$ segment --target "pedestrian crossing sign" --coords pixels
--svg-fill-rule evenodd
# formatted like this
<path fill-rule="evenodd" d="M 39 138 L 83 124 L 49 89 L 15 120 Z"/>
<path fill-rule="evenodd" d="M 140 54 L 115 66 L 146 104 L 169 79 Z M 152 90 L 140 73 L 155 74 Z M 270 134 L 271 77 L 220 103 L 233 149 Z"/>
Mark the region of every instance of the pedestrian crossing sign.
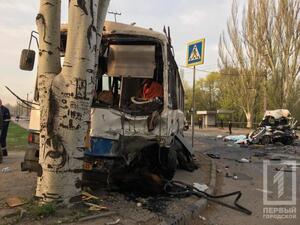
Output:
<path fill-rule="evenodd" d="M 194 41 L 187 44 L 187 66 L 194 66 L 199 65 L 204 63 L 204 53 L 205 43 L 205 39 L 201 39 Z"/>

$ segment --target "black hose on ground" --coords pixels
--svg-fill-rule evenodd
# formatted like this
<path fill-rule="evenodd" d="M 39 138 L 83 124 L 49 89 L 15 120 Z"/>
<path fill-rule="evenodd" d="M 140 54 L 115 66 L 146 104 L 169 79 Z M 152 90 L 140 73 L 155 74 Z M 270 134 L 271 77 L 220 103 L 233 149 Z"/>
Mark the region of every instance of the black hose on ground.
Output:
<path fill-rule="evenodd" d="M 203 191 L 198 190 L 197 188 L 193 186 L 180 181 L 170 181 L 165 184 L 164 189 L 164 190 L 167 194 L 175 196 L 184 197 L 192 195 L 194 195 L 200 198 L 201 196 L 209 201 L 214 202 L 237 211 L 250 215 L 252 214 L 252 212 L 239 204 L 238 202 L 242 195 L 241 191 L 238 191 L 222 195 L 216 195 L 218 196 L 211 195 Z M 237 196 L 234 202 L 234 206 L 231 205 L 226 203 L 219 200 L 218 199 L 227 197 L 232 196 L 233 196 L 235 195 Z"/>

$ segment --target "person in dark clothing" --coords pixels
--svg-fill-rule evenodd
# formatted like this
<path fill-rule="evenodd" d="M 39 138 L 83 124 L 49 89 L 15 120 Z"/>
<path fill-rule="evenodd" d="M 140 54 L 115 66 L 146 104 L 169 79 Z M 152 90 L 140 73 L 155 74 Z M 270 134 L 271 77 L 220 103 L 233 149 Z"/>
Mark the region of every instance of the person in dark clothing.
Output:
<path fill-rule="evenodd" d="M 0 98 L 0 110 L 2 115 L 2 119 L 3 121 L 1 133 L 0 139 L 1 149 L 4 157 L 8 155 L 7 151 L 6 140 L 9 124 L 11 118 L 10 114 L 9 109 L 2 105 L 2 102 Z"/>
<path fill-rule="evenodd" d="M 199 129 L 202 129 L 203 127 L 203 122 L 201 117 L 200 116 L 198 123 L 199 121 Z"/>
<path fill-rule="evenodd" d="M 231 121 L 229 121 L 228 125 L 230 136 L 232 133 L 232 125 Z"/>

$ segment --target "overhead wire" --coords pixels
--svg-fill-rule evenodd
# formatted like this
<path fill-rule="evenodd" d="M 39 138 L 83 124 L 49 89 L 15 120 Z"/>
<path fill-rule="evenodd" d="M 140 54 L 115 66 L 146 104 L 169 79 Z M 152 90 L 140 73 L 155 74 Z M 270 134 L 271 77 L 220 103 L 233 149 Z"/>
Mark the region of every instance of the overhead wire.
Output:
<path fill-rule="evenodd" d="M 210 70 L 200 69 L 195 68 L 196 71 L 207 73 L 211 73 L 215 72 L 219 73 L 223 75 L 232 76 L 238 77 L 240 76 L 244 76 L 248 77 L 247 76 L 251 77 L 252 76 L 251 74 L 247 75 L 235 74 L 230 73 L 226 73 L 218 71 L 217 67 L 216 70 L 208 71 Z M 179 65 L 179 67 L 188 69 L 192 70 L 193 68 L 194 67 L 189 67 L 181 65 Z M 263 75 L 256 75 L 256 77 L 266 77 Z"/>

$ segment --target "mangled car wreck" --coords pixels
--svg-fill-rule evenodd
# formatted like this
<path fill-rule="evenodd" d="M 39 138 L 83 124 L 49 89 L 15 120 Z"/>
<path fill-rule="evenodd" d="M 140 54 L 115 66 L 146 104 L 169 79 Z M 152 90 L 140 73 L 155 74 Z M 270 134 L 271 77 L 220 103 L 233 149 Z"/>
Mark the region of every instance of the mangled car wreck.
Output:
<path fill-rule="evenodd" d="M 248 140 L 250 143 L 257 144 L 259 143 L 264 145 L 279 142 L 285 145 L 291 145 L 297 137 L 295 128 L 297 121 L 291 116 L 290 112 L 286 109 L 276 109 L 278 110 L 266 111 L 266 112 L 262 120 L 257 129 L 251 132 L 248 136 Z"/>
<path fill-rule="evenodd" d="M 196 167 L 193 162 L 192 149 L 183 138 L 184 118 L 184 89 L 172 51 L 169 34 L 165 35 L 154 31 L 120 23 L 106 22 L 104 28 L 99 57 L 99 68 L 96 80 L 96 87 L 90 117 L 90 129 L 86 137 L 86 149 L 83 160 L 83 185 L 95 187 L 103 186 L 110 187 L 115 185 L 122 186 L 123 182 L 134 183 L 142 177 L 151 182 L 161 179 L 171 180 L 178 166 L 192 172 Z M 22 165 L 22 170 L 39 170 L 37 150 L 30 150 L 25 157 L 25 161 Z M 62 28 L 61 34 L 62 50 L 66 45 L 67 30 Z M 37 122 L 35 127 L 30 127 L 31 137 L 38 135 L 39 128 Z M 31 121 L 38 121 L 38 117 L 36 113 L 31 113 Z"/>

